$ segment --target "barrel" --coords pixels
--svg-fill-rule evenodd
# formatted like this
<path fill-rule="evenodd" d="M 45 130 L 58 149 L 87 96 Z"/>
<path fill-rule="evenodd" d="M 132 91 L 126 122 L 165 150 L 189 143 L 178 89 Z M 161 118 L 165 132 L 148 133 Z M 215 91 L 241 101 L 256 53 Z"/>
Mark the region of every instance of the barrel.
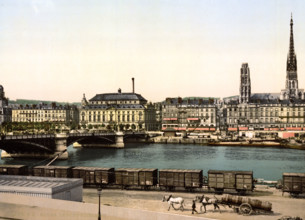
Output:
<path fill-rule="evenodd" d="M 222 197 L 222 202 L 229 203 L 237 205 L 239 205 L 243 203 L 243 198 L 245 197 L 230 195 L 226 195 Z"/>
<path fill-rule="evenodd" d="M 242 203 L 246 203 L 251 205 L 254 208 L 261 209 L 267 211 L 271 211 L 272 207 L 272 205 L 270 202 L 258 200 L 256 199 L 251 199 L 247 197 L 238 196 L 228 195 L 224 195 L 222 198 L 222 202 L 227 203 L 238 205 L 241 205 Z"/>

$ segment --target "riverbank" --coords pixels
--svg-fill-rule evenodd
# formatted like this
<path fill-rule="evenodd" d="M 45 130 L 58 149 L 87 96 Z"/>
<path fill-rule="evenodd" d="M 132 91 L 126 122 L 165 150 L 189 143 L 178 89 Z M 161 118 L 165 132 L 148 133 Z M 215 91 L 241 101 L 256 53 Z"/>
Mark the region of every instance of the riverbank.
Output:
<path fill-rule="evenodd" d="M 276 147 L 289 148 L 294 149 L 305 150 L 305 144 L 300 144 L 294 141 L 294 142 L 283 143 L 278 141 L 279 140 L 253 140 L 231 141 L 222 141 L 215 139 L 199 138 L 195 137 L 191 138 L 175 137 L 156 137 L 149 141 L 149 142 L 165 144 L 197 144 L 201 145 L 220 146 L 247 146 L 252 147 L 250 146 L 257 147 Z"/>

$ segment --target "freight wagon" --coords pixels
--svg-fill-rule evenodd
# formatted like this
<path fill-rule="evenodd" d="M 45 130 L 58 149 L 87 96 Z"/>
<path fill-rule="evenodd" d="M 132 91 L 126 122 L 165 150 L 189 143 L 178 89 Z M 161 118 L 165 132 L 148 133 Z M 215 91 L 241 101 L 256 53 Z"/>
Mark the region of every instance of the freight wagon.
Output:
<path fill-rule="evenodd" d="M 28 166 L 24 165 L 0 165 L 0 176 L 1 174 L 4 175 L 28 175 Z"/>
<path fill-rule="evenodd" d="M 201 188 L 202 186 L 203 175 L 202 174 L 203 170 L 193 170 L 173 169 L 162 169 L 160 170 L 159 171 L 159 184 L 160 188 L 164 188 L 167 190 L 172 190 L 178 187 L 182 187 L 186 189 L 192 190 L 194 188 Z"/>
<path fill-rule="evenodd" d="M 213 170 L 209 170 L 208 173 L 208 187 L 215 190 L 215 192 L 221 194 L 226 189 L 233 189 L 237 191 L 238 193 L 243 194 L 247 192 L 245 191 L 253 191 L 254 187 L 253 182 L 253 172 L 251 171 L 229 171 Z"/>
<path fill-rule="evenodd" d="M 152 186 L 156 186 L 157 184 L 157 180 L 158 170 L 156 169 L 135 168 L 134 168 L 117 168 L 119 169 L 115 169 L 115 185 L 119 185 L 123 188 L 133 186 L 139 186 L 142 188 L 147 189 Z"/>
<path fill-rule="evenodd" d="M 36 166 L 32 168 L 32 175 L 35 176 L 48 177 L 67 178 L 71 178 L 72 176 L 72 167 L 70 166 Z"/>
<path fill-rule="evenodd" d="M 110 185 L 114 183 L 114 168 L 109 168 L 89 167 L 75 167 L 73 168 L 72 169 L 72 177 L 75 178 L 82 178 L 85 186 L 89 186 L 106 185 Z"/>
<path fill-rule="evenodd" d="M 283 189 L 282 187 L 283 193 L 286 192 L 290 193 L 291 196 L 295 197 L 299 195 L 300 194 L 305 193 L 305 173 L 283 173 Z"/>

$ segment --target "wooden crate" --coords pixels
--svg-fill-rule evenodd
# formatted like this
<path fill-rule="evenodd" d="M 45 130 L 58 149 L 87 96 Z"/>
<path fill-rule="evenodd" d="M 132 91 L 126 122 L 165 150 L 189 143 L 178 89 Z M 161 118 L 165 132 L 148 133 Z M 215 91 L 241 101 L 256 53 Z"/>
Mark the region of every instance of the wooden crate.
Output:
<path fill-rule="evenodd" d="M 24 165 L 0 165 L 0 175 L 28 175 L 28 166 Z"/>

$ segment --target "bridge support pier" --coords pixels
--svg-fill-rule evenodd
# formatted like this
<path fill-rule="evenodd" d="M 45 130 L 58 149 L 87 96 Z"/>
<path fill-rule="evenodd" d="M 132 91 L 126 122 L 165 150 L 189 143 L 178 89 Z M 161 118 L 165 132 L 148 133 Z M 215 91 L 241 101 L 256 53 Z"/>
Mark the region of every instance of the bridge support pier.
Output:
<path fill-rule="evenodd" d="M 63 134 L 65 133 L 61 134 L 56 134 L 55 139 L 56 148 L 55 149 L 54 156 L 58 155 L 59 154 L 61 155 L 56 159 L 68 159 L 67 144 L 67 136 L 68 138 L 67 134 Z M 63 152 L 65 153 L 62 153 Z"/>
<path fill-rule="evenodd" d="M 123 139 L 124 135 L 123 132 L 119 131 L 115 133 L 117 134 L 116 135 L 115 139 L 116 143 L 115 144 L 117 148 L 124 148 L 124 137 Z"/>

